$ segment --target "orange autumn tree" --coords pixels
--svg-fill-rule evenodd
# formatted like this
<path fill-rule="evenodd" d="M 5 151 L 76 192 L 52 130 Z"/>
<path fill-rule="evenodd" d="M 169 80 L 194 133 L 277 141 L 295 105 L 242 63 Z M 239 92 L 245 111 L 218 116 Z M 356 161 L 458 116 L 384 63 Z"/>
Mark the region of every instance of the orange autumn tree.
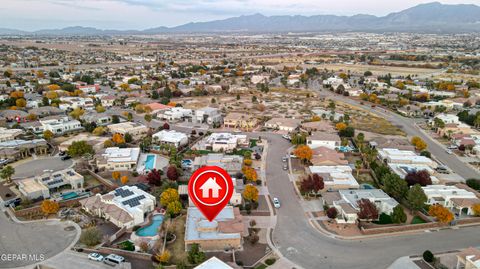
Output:
<path fill-rule="evenodd" d="M 115 180 L 119 180 L 121 176 L 120 172 L 116 171 L 112 172 L 112 178 Z"/>
<path fill-rule="evenodd" d="M 52 84 L 48 86 L 47 85 L 48 90 L 52 91 L 56 91 L 60 89 L 60 86 L 56 84 Z"/>
<path fill-rule="evenodd" d="M 429 215 L 430 215 L 437 218 L 438 221 L 442 223 L 448 223 L 452 221 L 453 221 L 454 217 L 453 213 L 449 210 L 443 206 L 438 204 L 436 204 L 429 207 Z"/>
<path fill-rule="evenodd" d="M 121 134 L 117 133 L 116 133 L 112 136 L 112 140 L 115 144 L 119 145 L 117 144 L 123 144 L 125 143 L 125 139 L 124 138 Z"/>
<path fill-rule="evenodd" d="M 310 161 L 312 157 L 313 153 L 312 149 L 309 146 L 305 145 L 299 145 L 292 153 L 304 162 Z"/>
<path fill-rule="evenodd" d="M 245 177 L 248 181 L 256 181 L 258 177 L 256 172 L 254 168 L 246 166 L 245 165 L 242 169 L 242 171 Z"/>
<path fill-rule="evenodd" d="M 59 205 L 57 202 L 49 200 L 44 200 L 41 204 L 41 206 L 40 207 L 42 212 L 46 215 L 53 214 L 57 213 L 59 209 Z"/>
<path fill-rule="evenodd" d="M 126 176 L 122 176 L 121 178 L 121 182 L 124 186 L 127 182 L 128 184 L 129 179 L 128 176 L 124 175 Z"/>
<path fill-rule="evenodd" d="M 335 126 L 338 131 L 342 131 L 346 129 L 347 128 L 347 124 L 343 123 L 344 122 L 340 122 L 335 125 L 337 126 Z"/>
<path fill-rule="evenodd" d="M 475 216 L 480 216 L 480 204 L 477 204 L 473 205 L 472 209 Z"/>

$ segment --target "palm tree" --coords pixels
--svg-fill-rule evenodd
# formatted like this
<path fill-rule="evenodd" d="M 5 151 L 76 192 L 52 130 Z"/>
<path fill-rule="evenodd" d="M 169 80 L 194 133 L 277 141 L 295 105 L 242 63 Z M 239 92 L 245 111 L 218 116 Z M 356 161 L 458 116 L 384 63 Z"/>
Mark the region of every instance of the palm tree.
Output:
<path fill-rule="evenodd" d="M 8 183 L 11 183 L 11 175 L 12 177 L 15 173 L 15 169 L 11 166 L 10 165 L 5 167 L 1 170 L 0 171 L 0 176 L 2 179 L 6 179 Z"/>

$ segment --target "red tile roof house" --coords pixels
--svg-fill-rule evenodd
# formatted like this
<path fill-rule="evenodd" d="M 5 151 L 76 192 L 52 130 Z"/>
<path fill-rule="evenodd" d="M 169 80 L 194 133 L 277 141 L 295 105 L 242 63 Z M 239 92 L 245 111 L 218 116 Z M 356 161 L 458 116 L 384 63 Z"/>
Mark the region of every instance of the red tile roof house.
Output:
<path fill-rule="evenodd" d="M 312 165 L 322 166 L 337 165 L 348 165 L 348 161 L 345 158 L 344 154 L 328 148 L 322 146 L 313 150 L 313 155 L 311 161 Z"/>
<path fill-rule="evenodd" d="M 150 113 L 155 114 L 156 114 L 161 111 L 167 110 L 173 107 L 171 106 L 166 105 L 159 103 L 149 103 L 151 104 L 146 104 L 145 106 L 150 108 L 153 111 Z"/>

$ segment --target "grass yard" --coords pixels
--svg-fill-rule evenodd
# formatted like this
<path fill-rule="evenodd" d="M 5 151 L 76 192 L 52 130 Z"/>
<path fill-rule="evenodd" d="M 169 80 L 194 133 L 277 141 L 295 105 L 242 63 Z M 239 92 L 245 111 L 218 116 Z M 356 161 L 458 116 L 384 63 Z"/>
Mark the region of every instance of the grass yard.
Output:
<path fill-rule="evenodd" d="M 424 220 L 417 216 L 414 216 L 411 222 L 411 224 L 421 224 L 426 223 Z"/>
<path fill-rule="evenodd" d="M 398 135 L 405 136 L 405 133 L 397 127 L 393 125 L 385 119 L 371 115 L 366 116 L 356 116 L 351 118 L 351 126 L 358 130 L 362 130 L 376 133 L 386 135 Z"/>
<path fill-rule="evenodd" d="M 170 263 L 175 264 L 181 261 L 187 262 L 187 253 L 185 250 L 185 241 L 184 243 L 185 229 L 186 215 L 177 218 L 173 220 L 168 229 L 176 234 L 176 239 L 173 243 L 167 244 L 167 248 L 170 252 L 172 257 Z"/>

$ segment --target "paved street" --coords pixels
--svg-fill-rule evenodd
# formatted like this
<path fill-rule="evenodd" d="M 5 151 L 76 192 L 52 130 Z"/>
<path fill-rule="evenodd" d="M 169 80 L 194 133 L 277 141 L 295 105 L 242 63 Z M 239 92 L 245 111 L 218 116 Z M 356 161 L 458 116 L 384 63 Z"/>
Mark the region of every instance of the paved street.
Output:
<path fill-rule="evenodd" d="M 54 256 L 68 248 L 72 242 L 76 239 L 77 234 L 77 230 L 67 228 L 68 224 L 64 222 L 60 223 L 55 221 L 28 223 L 15 223 L 9 220 L 3 211 L 0 211 L 0 268 L 13 268 L 30 265 L 45 260 Z"/>
<path fill-rule="evenodd" d="M 44 158 L 32 159 L 22 161 L 17 164 L 13 165 L 15 169 L 15 173 L 12 179 L 19 178 L 24 178 L 42 174 L 44 170 L 51 170 L 56 171 L 68 168 L 68 167 L 72 166 L 73 162 L 70 158 L 70 160 L 61 161 L 61 157 L 48 157 Z"/>
<path fill-rule="evenodd" d="M 415 123 L 414 119 L 401 116 L 388 110 L 381 108 L 371 108 L 370 105 L 362 105 L 358 102 L 342 95 L 335 94 L 327 90 L 321 90 L 321 87 L 317 85 L 311 85 L 312 89 L 316 89 L 321 95 L 353 105 L 360 107 L 390 121 L 394 125 L 398 126 L 409 136 L 419 136 L 427 143 L 428 149 L 434 157 L 447 166 L 456 173 L 466 179 L 471 178 L 480 178 L 480 173 L 467 164 L 461 161 L 456 155 L 447 153 L 446 148 L 421 130 Z"/>
<path fill-rule="evenodd" d="M 328 237 L 314 229 L 307 220 L 292 185 L 286 173 L 282 169 L 283 164 L 279 156 L 284 155 L 290 144 L 282 137 L 261 133 L 262 138 L 268 138 L 270 144 L 268 153 L 267 172 L 267 184 L 271 195 L 280 198 L 282 206 L 278 211 L 277 224 L 273 234 L 274 243 L 285 257 L 305 268 L 330 268 L 385 269 L 399 257 L 422 253 L 426 248 L 435 251 L 442 251 L 473 246 L 480 246 L 480 231 L 479 227 L 464 228 L 453 230 L 444 230 L 410 235 L 394 236 L 382 238 L 359 240 L 341 240 Z"/>

